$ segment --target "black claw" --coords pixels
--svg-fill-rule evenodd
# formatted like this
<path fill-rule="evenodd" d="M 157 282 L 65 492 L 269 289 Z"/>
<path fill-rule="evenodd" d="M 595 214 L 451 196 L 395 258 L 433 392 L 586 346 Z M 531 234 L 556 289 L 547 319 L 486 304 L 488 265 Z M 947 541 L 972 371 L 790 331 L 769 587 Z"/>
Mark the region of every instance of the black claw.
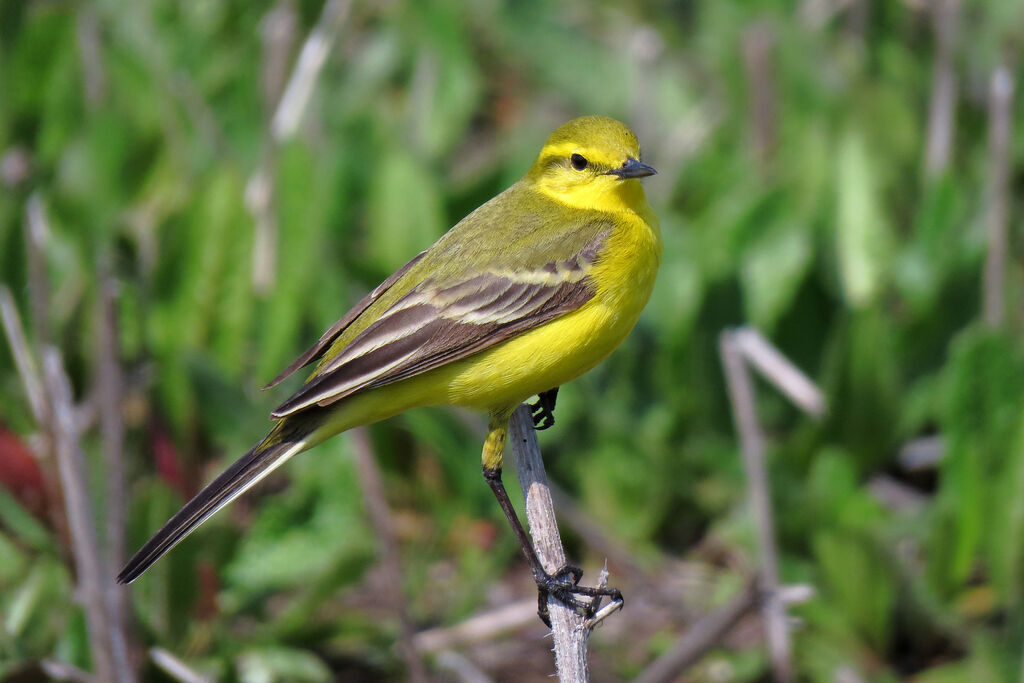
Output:
<path fill-rule="evenodd" d="M 566 564 L 553 574 L 554 579 L 561 579 L 567 575 L 571 577 L 573 581 L 573 585 L 577 585 L 582 578 L 583 574 L 583 570 L 575 565 Z"/>
<path fill-rule="evenodd" d="M 535 429 L 540 430 L 544 430 L 549 428 L 555 424 L 554 411 L 557 399 L 558 387 L 538 394 L 538 399 L 535 403 L 529 404 Z"/>
<path fill-rule="evenodd" d="M 588 619 L 592 618 L 596 612 L 602 599 L 606 597 L 615 602 L 624 602 L 619 589 L 582 586 L 578 585 L 584 574 L 580 568 L 566 564 L 553 574 L 545 574 L 535 577 L 538 588 L 538 616 L 547 627 L 551 628 L 550 617 L 547 606 L 549 594 L 579 614 Z M 571 581 L 566 581 L 567 576 Z"/>

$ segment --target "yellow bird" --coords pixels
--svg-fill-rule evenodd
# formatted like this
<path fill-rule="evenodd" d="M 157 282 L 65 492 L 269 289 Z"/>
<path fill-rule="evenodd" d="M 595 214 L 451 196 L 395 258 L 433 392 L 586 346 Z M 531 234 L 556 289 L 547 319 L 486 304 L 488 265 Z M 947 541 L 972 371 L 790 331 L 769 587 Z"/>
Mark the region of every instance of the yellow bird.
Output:
<path fill-rule="evenodd" d="M 303 366 L 316 363 L 303 387 L 271 413 L 277 423 L 267 436 L 188 502 L 132 557 L 117 578 L 122 583 L 131 582 L 208 518 L 295 455 L 340 432 L 425 405 L 457 405 L 488 412 L 490 419 L 482 456 L 483 472 L 522 546 L 543 599 L 548 592 L 581 611 L 589 606 L 574 596 L 609 595 L 621 600 L 617 590 L 579 587 L 580 570 L 569 566 L 551 575 L 544 571 L 501 483 L 502 459 L 510 414 L 525 399 L 538 394 L 533 417 L 538 429 L 551 426 L 557 387 L 594 367 L 622 342 L 634 326 L 652 291 L 662 252 L 660 229 L 638 179 L 656 172 L 641 161 L 638 139 L 624 124 L 609 118 L 591 115 L 570 121 L 553 132 L 524 178 L 477 209 L 375 288 L 269 385 L 273 386 Z"/>

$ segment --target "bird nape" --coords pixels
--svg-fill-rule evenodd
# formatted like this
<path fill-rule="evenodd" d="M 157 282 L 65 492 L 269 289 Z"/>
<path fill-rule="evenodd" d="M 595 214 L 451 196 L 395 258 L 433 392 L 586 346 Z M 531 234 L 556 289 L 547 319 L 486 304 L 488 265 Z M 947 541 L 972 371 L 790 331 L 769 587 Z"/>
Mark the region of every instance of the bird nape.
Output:
<path fill-rule="evenodd" d="M 267 436 L 191 499 L 130 559 L 117 578 L 120 583 L 131 582 L 202 523 L 292 457 L 341 432 L 425 405 L 457 405 L 486 412 L 490 419 L 482 455 L 483 473 L 522 547 L 539 590 L 541 617 L 545 622 L 548 593 L 580 612 L 590 613 L 596 597 L 622 598 L 616 589 L 579 586 L 582 571 L 570 565 L 550 574 L 545 571 L 500 481 L 510 414 L 522 402 L 535 394 L 540 398 L 532 406 L 535 426 L 544 430 L 553 424 L 557 388 L 594 367 L 627 337 L 651 294 L 662 252 L 660 229 L 638 180 L 656 172 L 641 161 L 638 139 L 625 125 L 606 117 L 586 115 L 555 129 L 524 178 L 475 210 L 362 299 L 268 386 L 273 386 L 301 368 L 314 364 L 303 386 L 270 414 L 276 423 Z"/>

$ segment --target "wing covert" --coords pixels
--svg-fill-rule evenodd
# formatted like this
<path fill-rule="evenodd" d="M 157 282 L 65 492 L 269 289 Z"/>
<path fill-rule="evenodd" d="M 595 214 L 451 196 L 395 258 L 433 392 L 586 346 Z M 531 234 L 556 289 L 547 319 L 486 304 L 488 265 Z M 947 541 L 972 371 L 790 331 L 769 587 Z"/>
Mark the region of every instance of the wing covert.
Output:
<path fill-rule="evenodd" d="M 359 301 L 349 312 L 322 334 L 319 340 L 294 361 L 269 383 L 263 387 L 264 390 L 274 387 L 297 370 L 320 358 L 337 338 L 350 325 L 369 307 L 387 291 L 418 262 L 428 253 L 423 251 L 404 265 Z"/>
<path fill-rule="evenodd" d="M 581 251 L 568 258 L 547 263 L 537 269 L 488 272 L 441 285 L 426 281 L 409 291 L 334 356 L 322 361 L 315 374 L 296 394 L 272 412 L 272 417 L 280 419 L 313 406 L 326 406 L 360 391 L 403 380 L 482 351 L 580 307 L 594 296 L 594 288 L 587 276 L 609 232 L 605 230 L 592 239 Z"/>

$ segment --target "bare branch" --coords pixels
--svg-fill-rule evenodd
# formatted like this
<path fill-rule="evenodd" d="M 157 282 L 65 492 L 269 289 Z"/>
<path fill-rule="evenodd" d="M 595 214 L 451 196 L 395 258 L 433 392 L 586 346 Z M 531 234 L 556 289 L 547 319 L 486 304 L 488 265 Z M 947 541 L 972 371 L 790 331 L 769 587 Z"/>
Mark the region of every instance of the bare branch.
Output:
<path fill-rule="evenodd" d="M 872 497 L 887 508 L 896 512 L 911 513 L 917 512 L 924 508 L 928 501 L 928 497 L 918 491 L 887 475 L 879 474 L 871 478 L 867 484 L 867 488 Z"/>
<path fill-rule="evenodd" d="M 15 190 L 29 179 L 33 169 L 32 157 L 26 148 L 16 145 L 9 148 L 0 155 L 0 184 L 7 190 Z"/>
<path fill-rule="evenodd" d="M 261 68 L 261 82 L 263 93 L 263 103 L 268 116 L 272 114 L 279 101 L 285 82 L 288 64 L 296 34 L 298 19 L 294 0 L 279 0 L 260 22 L 260 34 L 263 57 Z"/>
<path fill-rule="evenodd" d="M 657 29 L 650 25 L 641 25 L 631 30 L 625 41 L 625 61 L 628 68 L 629 100 L 630 105 L 629 118 L 631 126 L 641 139 L 656 139 L 662 136 L 656 129 L 656 108 L 644 104 L 655 100 L 657 89 L 657 62 L 665 54 L 665 43 Z"/>
<path fill-rule="evenodd" d="M 513 414 L 509 426 L 509 438 L 520 483 L 526 504 L 526 512 L 537 555 L 546 571 L 552 574 L 566 564 L 566 557 L 561 543 L 546 475 L 529 408 L 521 404 Z M 584 617 L 561 603 L 553 596 L 549 596 L 548 606 L 553 632 L 556 667 L 560 681 L 564 683 L 578 683 L 589 680 L 587 661 L 587 643 L 590 632 Z"/>
<path fill-rule="evenodd" d="M 758 22 L 752 26 L 743 34 L 742 49 L 748 91 L 750 95 L 750 126 L 754 143 L 754 150 L 763 172 L 767 172 L 773 158 L 777 137 L 777 96 L 772 56 L 775 39 L 774 33 L 768 23 Z"/>
<path fill-rule="evenodd" d="M 384 492 L 379 471 L 365 427 L 358 427 L 349 431 L 356 466 L 366 507 L 369 512 L 376 535 L 381 545 L 381 570 L 388 585 L 390 595 L 394 598 L 393 609 L 399 620 L 401 629 L 401 647 L 408 671 L 408 680 L 418 683 L 423 683 L 428 680 L 424 666 L 414 643 L 414 630 L 408 612 L 402 583 L 401 564 L 398 546 L 395 540 L 391 514 Z"/>
<path fill-rule="evenodd" d="M 822 417 L 826 411 L 826 403 L 823 394 L 814 383 L 759 332 L 755 328 L 744 327 L 730 333 L 733 342 L 746 360 L 768 381 L 798 407 L 814 417 Z"/>
<path fill-rule="evenodd" d="M 435 663 L 438 669 L 449 672 L 454 676 L 455 680 L 461 683 L 491 683 L 492 679 L 465 657 L 451 650 L 442 650 L 435 658 Z"/>
<path fill-rule="evenodd" d="M 53 455 L 54 451 L 51 408 L 47 395 L 47 390 L 33 354 L 26 339 L 24 329 L 12 296 L 7 287 L 0 284 L 0 317 L 35 420 L 43 436 L 32 449 L 39 460 L 45 486 L 47 505 L 47 513 L 61 541 L 67 544 L 70 538 L 67 519 L 61 504 L 62 495 Z M 48 290 L 45 281 L 41 285 L 45 294 Z"/>
<path fill-rule="evenodd" d="M 902 446 L 898 456 L 898 461 L 901 468 L 910 472 L 934 469 L 942 459 L 945 448 L 945 443 L 942 437 L 937 435 L 932 435 L 915 439 Z"/>
<path fill-rule="evenodd" d="M 952 149 L 955 119 L 954 114 L 957 86 L 953 60 L 960 13 L 959 0 L 937 0 L 929 5 L 936 42 L 936 52 L 933 64 L 926 144 L 925 171 L 928 176 L 933 177 L 944 173 L 949 165 Z"/>
<path fill-rule="evenodd" d="M 764 439 L 757 417 L 752 378 L 744 362 L 744 352 L 735 332 L 728 331 L 721 334 L 720 351 L 725 372 L 734 421 L 739 432 L 748 485 L 748 499 L 751 513 L 755 520 L 760 556 L 760 586 L 764 594 L 762 609 L 773 672 L 776 679 L 783 683 L 793 680 L 791 646 L 786 610 L 779 597 L 778 559 L 774 531 L 774 520 L 765 461 Z"/>
<path fill-rule="evenodd" d="M 108 550 L 108 565 L 112 567 L 120 566 L 124 557 L 124 515 L 125 491 L 123 467 L 124 429 L 121 410 L 123 380 L 118 351 L 120 347 L 115 299 L 118 286 L 105 263 L 101 263 L 97 270 L 100 300 L 97 330 L 97 387 L 105 463 L 107 536 Z"/>
<path fill-rule="evenodd" d="M 107 79 L 102 59 L 98 17 L 94 8 L 91 3 L 82 3 L 76 15 L 76 35 L 83 72 L 83 82 L 86 104 L 90 110 L 95 109 L 105 96 L 107 89 Z"/>
<path fill-rule="evenodd" d="M 100 683 L 96 678 L 87 672 L 68 663 L 52 659 L 45 659 L 40 662 L 40 667 L 47 676 L 56 681 L 70 681 L 74 683 Z"/>
<path fill-rule="evenodd" d="M 152 647 L 149 651 L 150 658 L 154 664 L 172 678 L 181 683 L 211 683 L 212 679 L 195 671 L 184 662 L 165 649 L 158 647 Z"/>
<path fill-rule="evenodd" d="M 42 380 L 27 342 L 17 309 L 10 291 L 6 285 L 0 285 L 0 318 L 28 399 L 30 407 L 37 424 L 44 428 L 48 421 L 46 400 Z"/>
<path fill-rule="evenodd" d="M 420 632 L 415 636 L 414 643 L 417 649 L 422 652 L 435 652 L 462 645 L 489 640 L 503 633 L 536 623 L 537 601 L 530 599 L 505 605 L 497 609 L 471 617 L 460 623 L 450 627 L 434 628 Z"/>
<path fill-rule="evenodd" d="M 817 592 L 816 588 L 810 584 L 787 584 L 779 587 L 778 591 L 779 599 L 784 605 L 789 606 L 801 604 L 805 603 L 811 600 L 816 596 Z"/>
<path fill-rule="evenodd" d="M 714 612 L 703 617 L 692 626 L 663 654 L 655 660 L 633 683 L 666 683 L 675 679 L 683 671 L 697 662 L 724 637 L 741 618 L 757 605 L 759 593 L 755 582 L 750 582 L 744 590 L 725 606 Z"/>
<path fill-rule="evenodd" d="M 1009 175 L 1014 82 L 1012 73 L 1007 65 L 1003 64 L 994 69 L 991 80 L 989 106 L 989 173 L 986 211 L 988 230 L 988 242 L 983 284 L 984 310 L 984 322 L 993 328 L 1002 326 L 1005 316 L 1005 278 L 1008 244 L 1009 192 Z"/>
<path fill-rule="evenodd" d="M 255 294 L 264 295 L 271 290 L 276 280 L 278 228 L 276 213 L 274 209 L 274 186 L 270 176 L 275 172 L 277 155 L 273 143 L 268 143 L 262 165 L 253 172 L 246 185 L 244 196 L 245 205 L 255 222 L 255 234 L 252 255 L 252 284 Z"/>
<path fill-rule="evenodd" d="M 328 0 L 323 9 L 319 19 L 304 44 L 273 119 L 272 130 L 275 139 L 280 142 L 293 136 L 297 130 L 310 100 L 318 77 L 325 63 L 333 42 L 350 9 L 351 0 Z"/>
<path fill-rule="evenodd" d="M 45 253 L 50 231 L 42 200 L 38 192 L 33 192 L 27 203 L 25 213 L 26 244 L 27 250 L 28 289 L 31 315 L 30 322 L 37 344 L 46 343 L 49 339 L 50 288 L 47 274 Z"/>
<path fill-rule="evenodd" d="M 123 382 L 119 353 L 120 345 L 115 298 L 118 285 L 111 273 L 106 257 L 101 257 L 97 266 L 98 294 L 99 299 L 97 329 L 97 392 L 100 416 L 106 489 L 103 503 L 105 522 L 105 567 L 110 568 L 121 567 L 125 556 L 125 528 L 126 500 L 123 456 L 125 430 L 122 417 L 122 402 Z M 111 616 L 110 629 L 126 641 L 129 633 L 125 626 L 129 619 L 128 590 L 109 580 L 106 584 L 106 597 Z"/>
<path fill-rule="evenodd" d="M 52 422 L 58 467 L 71 534 L 72 548 L 80 593 L 84 606 L 95 675 L 101 681 L 130 681 L 134 680 L 122 634 L 111 618 L 105 594 L 106 582 L 113 583 L 113 575 L 105 570 L 100 556 L 93 522 L 94 518 L 86 485 L 88 477 L 74 417 L 71 389 L 57 348 L 48 347 L 43 352 L 44 378 L 51 403 Z"/>
<path fill-rule="evenodd" d="M 252 254 L 252 285 L 255 293 L 263 295 L 272 290 L 276 278 L 278 229 L 277 216 L 274 204 L 274 179 L 277 174 L 277 148 L 270 127 L 274 109 L 278 106 L 294 41 L 298 20 L 293 0 L 281 0 L 264 16 L 260 26 L 262 50 L 261 81 L 265 114 L 267 119 L 263 145 L 264 151 L 260 165 L 252 173 L 245 187 L 245 205 L 255 221 L 255 233 Z"/>
<path fill-rule="evenodd" d="M 867 683 L 867 679 L 862 676 L 853 665 L 847 664 L 843 664 L 836 667 L 833 673 L 833 680 L 837 683 Z"/>
<path fill-rule="evenodd" d="M 607 604 L 602 606 L 598 605 L 594 614 L 586 619 L 583 624 L 584 629 L 591 631 L 599 625 L 606 619 L 623 608 L 624 604 L 622 600 L 612 600 Z M 610 575 L 607 566 L 607 559 L 598 573 L 598 580 L 596 586 L 601 589 L 607 588 Z"/>

